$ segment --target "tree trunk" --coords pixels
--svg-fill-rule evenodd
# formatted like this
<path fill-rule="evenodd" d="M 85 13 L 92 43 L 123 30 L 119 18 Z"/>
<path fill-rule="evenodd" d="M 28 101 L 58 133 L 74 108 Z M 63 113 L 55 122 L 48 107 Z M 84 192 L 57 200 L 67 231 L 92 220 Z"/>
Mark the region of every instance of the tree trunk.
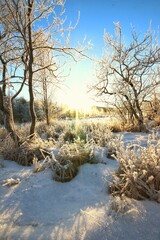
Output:
<path fill-rule="evenodd" d="M 11 100 L 11 98 L 7 96 L 3 96 L 1 88 L 0 89 L 0 100 L 1 98 L 0 106 L 0 110 L 3 112 L 4 116 L 4 125 L 6 129 L 17 146 L 19 146 L 20 142 L 20 139 L 16 131 L 14 122 L 13 111 Z"/>
<path fill-rule="evenodd" d="M 6 111 L 4 111 L 4 123 L 5 127 L 10 134 L 10 135 L 14 141 L 17 146 L 18 147 L 20 143 L 19 141 L 20 139 L 16 131 L 15 126 L 13 114 L 13 110 L 11 101 L 10 97 L 6 97 L 5 104 Z"/>
<path fill-rule="evenodd" d="M 43 81 L 43 88 L 44 102 L 44 108 L 45 112 L 46 120 L 47 125 L 50 125 L 49 108 L 48 99 L 47 84 L 46 78 L 44 78 Z"/>
<path fill-rule="evenodd" d="M 144 123 L 143 115 L 141 115 L 135 120 L 137 120 L 138 130 L 140 132 L 144 132 L 145 131 L 146 133 L 147 129 Z"/>
<path fill-rule="evenodd" d="M 6 95 L 6 82 L 7 66 L 7 62 L 4 61 L 1 56 L 1 62 L 3 66 L 2 75 L 2 83 L 3 81 L 2 89 L 0 86 L 0 110 L 3 112 L 4 116 L 4 125 L 6 129 L 17 146 L 19 146 L 20 142 L 20 139 L 17 133 L 16 132 L 14 121 L 13 112 L 12 104 L 11 99 L 11 97 Z"/>
<path fill-rule="evenodd" d="M 49 110 L 48 107 L 48 99 L 45 103 L 45 109 L 46 121 L 47 125 L 50 125 Z"/>
<path fill-rule="evenodd" d="M 34 136 L 35 132 L 36 122 L 36 115 L 34 107 L 34 97 L 32 83 L 32 75 L 33 74 L 29 73 L 29 88 L 30 104 L 30 110 L 31 120 L 30 133 L 31 137 Z M 30 72 L 30 68 L 29 66 L 29 70 Z"/>
<path fill-rule="evenodd" d="M 147 131 L 147 130 L 144 124 L 144 120 L 142 111 L 138 100 L 138 96 L 136 96 L 135 101 L 135 105 L 137 110 L 136 114 L 135 118 L 136 117 L 138 125 L 138 128 L 139 132 Z"/>
<path fill-rule="evenodd" d="M 137 123 L 138 131 L 140 132 L 147 131 L 147 130 L 144 124 L 144 120 L 142 111 L 138 102 L 138 99 L 135 100 L 135 104 L 133 105 L 130 100 L 128 96 L 126 95 L 123 96 L 126 98 L 126 99 L 129 105 L 130 113 L 130 117 L 131 115 L 134 116 L 135 119 Z"/>
<path fill-rule="evenodd" d="M 29 80 L 28 78 L 29 87 L 30 105 L 31 124 L 30 128 L 30 132 L 31 138 L 33 137 L 35 133 L 36 121 L 36 116 L 34 106 L 34 101 L 33 84 L 33 53 L 32 38 L 31 21 L 32 4 L 31 4 L 30 0 L 28 0 L 28 28 L 29 46 L 28 45 L 29 53 L 29 64 L 28 68 L 29 74 Z"/>

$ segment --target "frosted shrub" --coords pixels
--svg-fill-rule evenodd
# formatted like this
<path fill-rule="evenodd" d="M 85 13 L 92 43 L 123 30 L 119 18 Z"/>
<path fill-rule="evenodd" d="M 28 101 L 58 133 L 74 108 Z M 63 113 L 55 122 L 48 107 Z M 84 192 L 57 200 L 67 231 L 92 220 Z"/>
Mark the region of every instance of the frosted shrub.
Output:
<path fill-rule="evenodd" d="M 74 143 L 65 142 L 60 148 L 55 156 L 53 152 L 47 152 L 49 153 L 43 151 L 42 154 L 43 154 L 47 153 L 46 157 L 44 154 L 45 162 L 45 167 L 46 165 L 50 166 L 54 173 L 54 178 L 56 181 L 65 182 L 69 181 L 75 177 L 77 175 L 78 171 L 78 167 L 83 164 L 88 162 L 92 162 L 93 160 L 94 150 L 93 152 L 94 145 L 92 141 L 86 143 L 79 138 L 77 139 L 76 139 Z"/>
<path fill-rule="evenodd" d="M 3 141 L 3 145 L 1 149 L 1 153 L 4 159 L 8 160 L 12 160 L 15 161 L 20 164 L 26 166 L 32 165 L 34 157 L 35 157 L 39 160 L 40 160 L 44 157 L 43 156 L 41 153 L 41 149 L 51 148 L 52 147 L 53 149 L 53 141 L 43 140 L 37 136 L 35 135 L 36 136 L 32 139 L 31 140 L 29 135 L 23 142 L 19 145 L 21 146 L 16 146 L 16 145 L 10 135 L 8 135 Z"/>
<path fill-rule="evenodd" d="M 110 189 L 111 193 L 115 196 L 120 195 L 120 196 L 124 194 L 128 197 L 137 199 L 141 200 L 147 198 L 160 202 L 160 140 L 156 144 L 152 142 L 151 138 L 149 136 L 147 147 L 143 147 L 139 145 L 133 144 L 135 145 L 129 145 L 125 148 L 124 144 L 121 140 L 119 143 L 116 150 L 116 157 L 119 162 L 119 169 L 115 172 L 113 176 L 113 180 L 110 184 Z"/>
<path fill-rule="evenodd" d="M 49 125 L 49 126 L 42 122 L 43 123 L 38 123 L 36 129 L 37 134 L 43 139 L 47 139 L 52 138 L 56 140 L 58 140 L 59 136 L 59 133 L 57 133 L 54 125 Z"/>
<path fill-rule="evenodd" d="M 76 134 L 75 130 L 73 130 L 70 128 L 66 130 L 63 134 L 64 142 L 67 142 L 65 141 L 72 143 L 73 143 L 75 138 L 76 138 Z"/>
<path fill-rule="evenodd" d="M 90 132 L 88 133 L 90 137 L 90 139 L 93 139 L 98 146 L 105 147 L 110 140 L 112 139 L 113 135 L 112 131 L 111 130 L 108 126 L 107 124 L 103 123 L 92 123 L 90 126 Z"/>
<path fill-rule="evenodd" d="M 106 146 L 106 143 L 112 138 L 112 134 L 111 130 L 105 122 L 100 122 L 84 121 L 80 120 L 76 121 L 71 121 L 62 120 L 58 121 L 55 121 L 51 126 L 47 126 L 47 125 L 43 123 L 39 123 L 37 126 L 37 132 L 40 137 L 44 139 L 52 138 L 56 140 L 58 145 L 58 146 L 62 146 L 62 144 L 66 142 L 73 143 L 74 143 L 75 139 L 79 138 L 86 143 L 92 139 L 100 146 Z"/>
<path fill-rule="evenodd" d="M 79 138 L 73 143 L 65 143 L 60 149 L 57 159 L 61 167 L 57 168 L 55 172 L 55 179 L 58 181 L 64 182 L 69 181 L 74 177 L 76 176 L 78 171 L 78 167 L 83 164 L 91 161 L 93 156 L 92 155 L 92 144 L 88 142 L 89 143 L 83 143 L 85 142 L 79 139 L 81 138 Z"/>

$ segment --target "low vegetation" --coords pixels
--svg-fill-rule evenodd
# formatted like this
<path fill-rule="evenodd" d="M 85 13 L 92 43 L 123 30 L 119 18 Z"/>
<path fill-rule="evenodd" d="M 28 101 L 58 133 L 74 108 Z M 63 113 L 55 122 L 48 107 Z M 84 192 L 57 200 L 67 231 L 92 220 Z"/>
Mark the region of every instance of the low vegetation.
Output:
<path fill-rule="evenodd" d="M 27 166 L 33 164 L 34 166 L 34 172 L 41 171 L 46 168 L 51 168 L 53 171 L 53 177 L 56 181 L 65 182 L 69 181 L 77 175 L 79 170 L 79 166 L 86 163 L 96 163 L 102 160 L 95 154 L 97 148 L 102 147 L 107 148 L 107 157 L 119 161 L 119 168 L 113 175 L 112 181 L 110 182 L 109 187 L 111 194 L 116 197 L 121 197 L 125 196 L 141 200 L 146 199 L 146 198 L 160 202 L 160 143 L 158 133 L 158 131 L 152 131 L 148 138 L 147 144 L 144 147 L 142 143 L 139 139 L 136 144 L 130 144 L 126 146 L 122 138 L 112 132 L 111 125 L 103 121 L 69 121 L 59 120 L 61 121 L 55 121 L 49 126 L 42 122 L 37 124 L 36 134 L 34 138 L 30 138 L 29 133 L 29 129 L 27 125 L 19 126 L 17 130 L 21 139 L 21 146 L 16 146 L 13 140 L 4 128 L 0 128 L 1 134 L 1 149 L 0 154 L 6 159 L 14 160 L 20 164 Z"/>
<path fill-rule="evenodd" d="M 13 160 L 21 164 L 26 166 L 30 165 L 34 163 L 34 171 L 40 171 L 46 167 L 51 167 L 54 173 L 54 179 L 58 181 L 64 182 L 69 181 L 78 173 L 79 166 L 85 163 L 93 163 L 97 162 L 94 152 L 96 146 L 106 147 L 108 143 L 112 138 L 112 133 L 110 129 L 105 122 L 101 123 L 97 122 L 80 121 L 66 121 L 62 120 L 60 121 L 55 121 L 52 125 L 48 126 L 44 123 L 37 124 L 36 134 L 34 138 L 30 138 L 29 133 L 29 129 L 27 125 L 23 125 L 18 128 L 18 132 L 21 140 L 20 146 L 16 146 L 15 142 L 13 140 L 10 135 L 3 133 L 4 139 L 2 144 L 1 153 L 4 157 L 4 159 L 8 159 Z M 44 160 L 43 164 L 39 164 L 39 160 Z M 55 148 L 59 153 L 53 154 Z"/>
<path fill-rule="evenodd" d="M 124 195 L 128 197 L 140 200 L 146 199 L 146 198 L 160 202 L 160 141 L 155 141 L 155 134 L 149 135 L 148 139 L 147 146 L 142 146 L 140 141 L 136 144 L 132 145 L 124 146 L 124 142 L 120 140 L 115 144 L 116 154 L 115 158 L 119 161 L 119 166 L 118 170 L 114 173 L 112 182 L 110 184 L 110 191 L 113 196 L 122 196 Z"/>

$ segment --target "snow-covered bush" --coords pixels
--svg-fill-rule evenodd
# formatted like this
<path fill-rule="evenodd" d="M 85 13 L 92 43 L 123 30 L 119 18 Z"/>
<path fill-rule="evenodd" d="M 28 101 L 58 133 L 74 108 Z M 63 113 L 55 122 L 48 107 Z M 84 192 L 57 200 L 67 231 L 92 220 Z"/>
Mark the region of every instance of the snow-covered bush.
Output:
<path fill-rule="evenodd" d="M 120 195 L 120 196 L 124 194 L 128 197 L 142 200 L 143 199 L 148 198 L 160 202 L 160 141 L 156 142 L 152 140 L 151 135 L 148 138 L 147 147 L 141 146 L 141 143 L 136 144 L 125 147 L 123 141 L 117 141 L 117 144 L 115 144 L 116 152 L 116 158 L 119 162 L 119 167 L 117 171 L 113 175 L 113 179 L 110 185 L 110 192 L 115 196 Z"/>
<path fill-rule="evenodd" d="M 111 130 L 105 122 L 100 122 L 102 123 L 98 122 L 90 122 L 92 123 L 88 124 L 86 128 L 87 128 L 88 140 L 93 139 L 98 146 L 105 147 L 110 140 L 112 139 L 113 135 L 112 131 Z"/>
<path fill-rule="evenodd" d="M 93 154 L 92 147 L 93 149 L 93 144 L 92 142 L 88 142 L 86 143 L 78 138 L 78 139 L 73 142 L 75 143 L 71 143 L 67 142 L 60 148 L 57 158 L 57 163 L 55 162 L 56 163 L 54 168 L 55 176 L 54 175 L 55 180 L 63 182 L 69 181 L 74 177 L 77 175 L 79 166 L 85 163 L 90 162 L 93 160 Z"/>

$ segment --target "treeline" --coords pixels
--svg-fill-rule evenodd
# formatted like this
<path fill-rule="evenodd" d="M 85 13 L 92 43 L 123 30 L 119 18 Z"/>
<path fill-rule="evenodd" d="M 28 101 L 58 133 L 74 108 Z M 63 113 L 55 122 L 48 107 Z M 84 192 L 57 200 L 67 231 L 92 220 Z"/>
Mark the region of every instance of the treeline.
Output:
<path fill-rule="evenodd" d="M 23 123 L 30 122 L 31 120 L 29 108 L 29 101 L 22 97 L 18 98 L 13 100 L 13 109 L 14 121 L 18 123 Z M 36 117 L 38 121 L 45 121 L 46 119 L 46 111 L 45 106 L 42 100 L 36 100 L 34 104 L 35 109 Z M 54 118 L 58 116 L 62 112 L 62 108 L 55 103 L 49 103 L 49 117 Z M 4 125 L 4 116 L 2 111 L 0 111 L 0 124 Z"/>
<path fill-rule="evenodd" d="M 46 112 L 46 105 L 44 101 L 42 100 L 35 100 L 34 105 L 36 116 L 37 121 L 46 121 L 47 124 L 51 122 L 54 119 L 74 119 L 78 117 L 79 118 L 95 117 L 102 116 L 113 115 L 115 109 L 111 109 L 103 107 L 93 106 L 90 110 L 90 111 L 71 109 L 66 105 L 61 105 L 55 102 L 48 101 L 47 108 L 47 115 Z M 31 122 L 31 120 L 29 106 L 30 103 L 24 97 L 20 97 L 13 100 L 13 109 L 14 121 L 17 123 L 24 123 Z M 4 126 L 4 115 L 2 111 L 0 111 L 0 124 Z"/>

